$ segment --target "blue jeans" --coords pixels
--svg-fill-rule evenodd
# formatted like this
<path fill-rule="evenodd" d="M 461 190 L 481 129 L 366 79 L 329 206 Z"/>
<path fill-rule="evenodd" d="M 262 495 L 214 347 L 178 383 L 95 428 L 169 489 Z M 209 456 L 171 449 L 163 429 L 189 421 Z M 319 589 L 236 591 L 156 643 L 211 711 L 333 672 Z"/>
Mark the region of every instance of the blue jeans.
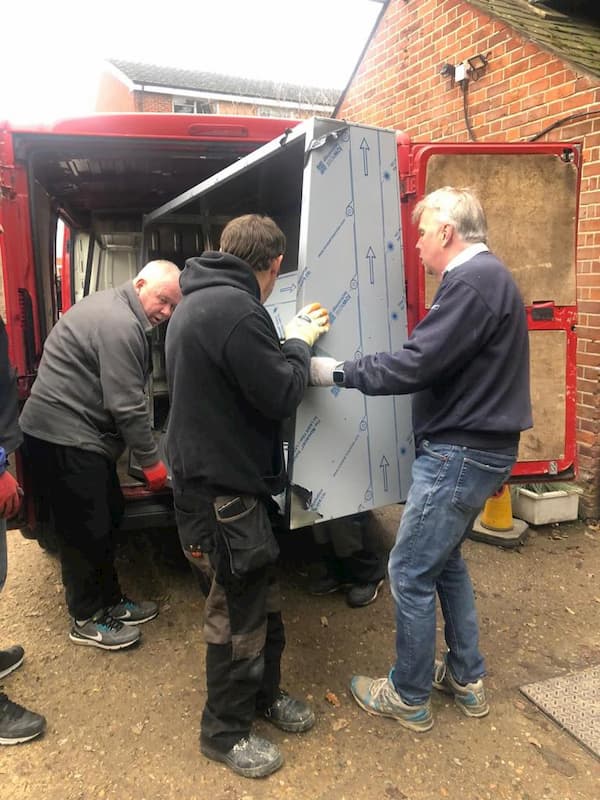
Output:
<path fill-rule="evenodd" d="M 448 648 L 448 666 L 459 684 L 475 681 L 485 674 L 484 660 L 479 650 L 479 632 L 472 585 L 461 551 L 462 542 L 470 531 L 475 518 L 486 502 L 507 480 L 516 456 L 492 451 L 484 451 L 456 445 L 434 444 L 424 441 L 418 449 L 412 471 L 413 482 L 409 492 L 394 546 L 388 564 L 391 591 L 396 605 L 396 661 L 391 677 L 397 691 L 407 704 L 425 703 L 431 692 L 435 653 L 436 621 L 436 590 L 439 597 L 445 624 L 445 637 Z"/>

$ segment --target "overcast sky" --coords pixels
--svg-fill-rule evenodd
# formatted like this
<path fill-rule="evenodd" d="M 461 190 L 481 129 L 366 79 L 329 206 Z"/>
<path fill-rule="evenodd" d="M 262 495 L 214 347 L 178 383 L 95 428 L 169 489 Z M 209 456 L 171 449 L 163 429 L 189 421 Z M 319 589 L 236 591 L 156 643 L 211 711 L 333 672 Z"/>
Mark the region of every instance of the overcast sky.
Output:
<path fill-rule="evenodd" d="M 0 117 L 35 121 L 88 112 L 93 108 L 98 71 L 103 58 L 115 58 L 330 88 L 344 88 L 374 25 L 382 4 L 373 0 L 159 0 L 54 0 L 48 4 L 34 0 L 11 0 L 2 4 L 0 58 L 3 67 L 0 82 Z"/>

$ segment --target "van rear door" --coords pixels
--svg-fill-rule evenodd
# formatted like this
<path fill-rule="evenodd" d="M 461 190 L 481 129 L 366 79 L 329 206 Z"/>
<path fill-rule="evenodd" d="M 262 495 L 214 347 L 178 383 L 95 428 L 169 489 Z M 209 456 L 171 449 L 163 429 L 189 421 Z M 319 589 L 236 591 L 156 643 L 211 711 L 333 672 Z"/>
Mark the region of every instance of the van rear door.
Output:
<path fill-rule="evenodd" d="M 513 478 L 520 480 L 540 480 L 540 476 L 569 478 L 574 476 L 576 465 L 576 243 L 580 169 L 580 147 L 576 144 L 482 144 L 415 144 L 408 149 L 399 142 L 399 154 L 403 172 L 403 209 L 409 293 L 409 316 L 411 327 L 426 313 L 436 288 L 434 281 L 426 275 L 416 250 L 417 227 L 409 221 L 416 202 L 429 192 L 446 185 L 473 187 L 481 199 L 488 219 L 489 245 L 512 272 L 526 305 L 530 335 L 531 381 L 534 427 L 523 433 Z"/>

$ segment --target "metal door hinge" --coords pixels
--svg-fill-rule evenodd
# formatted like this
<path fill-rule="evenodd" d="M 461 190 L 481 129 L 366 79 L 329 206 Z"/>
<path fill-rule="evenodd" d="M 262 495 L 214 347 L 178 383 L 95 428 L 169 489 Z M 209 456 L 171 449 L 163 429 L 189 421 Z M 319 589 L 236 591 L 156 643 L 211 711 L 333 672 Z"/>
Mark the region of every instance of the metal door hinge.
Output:
<path fill-rule="evenodd" d="M 401 202 L 416 194 L 416 177 L 414 173 L 409 174 L 400 175 L 400 192 Z"/>
<path fill-rule="evenodd" d="M 14 187 L 14 170 L 11 168 L 0 166 L 0 197 L 11 200 L 16 198 L 16 191 Z"/>

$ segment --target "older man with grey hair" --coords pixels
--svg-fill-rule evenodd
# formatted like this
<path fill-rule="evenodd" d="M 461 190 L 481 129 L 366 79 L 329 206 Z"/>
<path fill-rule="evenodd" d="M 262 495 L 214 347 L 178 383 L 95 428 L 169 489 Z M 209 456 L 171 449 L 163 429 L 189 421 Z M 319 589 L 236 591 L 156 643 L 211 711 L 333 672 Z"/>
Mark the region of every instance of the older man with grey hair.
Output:
<path fill-rule="evenodd" d="M 122 593 L 115 569 L 113 531 L 121 519 L 124 505 L 115 464 L 127 445 L 141 466 L 149 489 L 157 491 L 165 486 L 168 472 L 159 457 L 151 426 L 145 389 L 150 363 L 148 333 L 152 328 L 168 320 L 181 297 L 178 266 L 169 261 L 159 260 L 147 263 L 131 282 L 90 295 L 77 303 L 60 318 L 46 340 L 37 376 L 19 421 L 25 436 L 24 450 L 33 474 L 34 492 L 45 501 L 54 518 L 68 608 L 73 621 L 70 638 L 74 643 L 116 651 L 133 645 L 141 638 L 138 625 L 157 617 L 159 607 L 153 601 L 135 602 Z"/>
<path fill-rule="evenodd" d="M 312 358 L 311 379 L 312 385 L 352 387 L 368 395 L 413 394 L 413 422 L 416 450 L 411 486 L 388 566 L 390 585 L 396 608 L 396 662 L 387 676 L 377 679 L 355 675 L 350 686 L 357 703 L 371 714 L 394 718 L 405 727 L 418 732 L 429 730 L 433 724 L 430 702 L 431 687 L 452 694 L 458 707 L 467 717 L 483 717 L 489 710 L 482 679 L 485 673 L 472 585 L 460 548 L 484 502 L 506 482 L 517 456 L 520 432 L 532 426 L 529 386 L 529 349 L 525 309 L 516 284 L 507 268 L 488 250 L 486 217 L 472 190 L 445 187 L 429 194 L 417 204 L 413 217 L 419 228 L 417 247 L 426 270 L 440 281 L 429 310 L 398 353 L 379 353 L 340 363 L 336 359 Z M 443 611 L 447 652 L 442 660 L 435 662 L 436 616 L 436 591 Z"/>

